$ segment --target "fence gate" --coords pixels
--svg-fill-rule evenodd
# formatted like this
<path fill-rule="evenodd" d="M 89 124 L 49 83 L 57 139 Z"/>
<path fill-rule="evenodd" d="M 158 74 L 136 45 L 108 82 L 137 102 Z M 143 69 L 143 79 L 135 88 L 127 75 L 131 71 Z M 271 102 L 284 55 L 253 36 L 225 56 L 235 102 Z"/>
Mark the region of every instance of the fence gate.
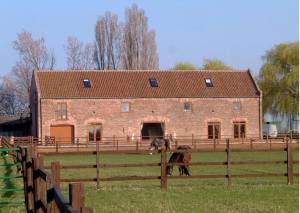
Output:
<path fill-rule="evenodd" d="M 25 201 L 24 202 L 24 198 L 23 177 L 21 173 L 21 163 L 16 161 L 9 153 L 16 153 L 20 152 L 20 148 L 0 148 L 0 207 L 20 205 L 24 205 Z M 16 172 L 19 171 L 19 174 Z"/>

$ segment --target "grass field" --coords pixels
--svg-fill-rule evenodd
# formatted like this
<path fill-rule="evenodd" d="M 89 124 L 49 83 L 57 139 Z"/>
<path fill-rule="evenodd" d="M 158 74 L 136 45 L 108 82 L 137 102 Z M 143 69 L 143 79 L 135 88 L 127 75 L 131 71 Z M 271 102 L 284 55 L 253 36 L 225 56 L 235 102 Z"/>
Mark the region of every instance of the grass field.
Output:
<path fill-rule="evenodd" d="M 298 184 L 298 177 L 294 186 L 287 186 L 285 177 L 268 178 L 262 177 L 257 178 L 232 179 L 232 187 L 227 187 L 227 179 L 197 179 L 175 180 L 168 180 L 168 190 L 160 190 L 160 180 L 142 181 L 128 181 L 100 182 L 100 190 L 96 190 L 96 183 L 85 183 L 86 199 L 86 206 L 94 208 L 95 212 L 204 212 L 298 212 L 299 207 L 298 200 L 299 195 Z M 159 154 L 152 155 L 142 154 L 101 154 L 101 163 L 156 163 L 161 159 Z M 160 167 L 148 167 L 144 168 L 126 168 L 100 169 L 100 177 L 104 177 L 134 175 L 160 175 Z M 282 160 L 286 159 L 286 153 L 282 152 L 250 152 L 248 153 L 232 153 L 232 160 Z M 82 164 L 95 163 L 95 156 L 87 155 L 79 155 L 74 156 L 52 156 L 45 157 L 45 165 L 49 165 L 53 161 L 59 161 L 63 165 Z M 232 168 L 232 174 L 245 173 L 249 173 L 286 172 L 286 165 L 247 166 L 249 165 L 238 166 L 234 165 Z M 62 178 L 79 178 L 96 177 L 96 169 L 77 169 L 75 170 L 62 170 L 61 173 Z M 191 169 L 191 174 L 226 174 L 226 166 L 193 166 Z M 193 162 L 214 161 L 226 161 L 226 153 L 193 153 Z M 16 208 L 3 208 L 1 212 L 23 212 L 23 210 Z M 62 185 L 65 194 L 67 195 L 68 184 L 64 183 Z M 298 159 L 298 152 L 294 152 L 294 159 Z M 298 165 L 294 165 L 294 170 L 298 172 Z M 177 168 L 174 174 L 178 174 Z"/>
<path fill-rule="evenodd" d="M 11 205 L 6 202 L 15 202 L 22 203 L 18 201 L 24 201 L 24 192 L 22 191 L 9 191 L 5 192 L 1 190 L 6 189 L 23 189 L 23 180 L 22 178 L 10 179 L 4 179 L 1 177 L 8 177 L 6 176 L 13 177 L 19 176 L 22 174 L 16 174 L 16 166 L 10 166 L 6 167 L 3 165 L 8 165 L 14 163 L 11 157 L 10 156 L 0 155 L 0 176 L 1 176 L 0 180 L 0 213 L 13 212 L 24 212 L 24 205 L 22 204 L 15 205 L 14 203 L 12 207 L 5 207 Z"/>

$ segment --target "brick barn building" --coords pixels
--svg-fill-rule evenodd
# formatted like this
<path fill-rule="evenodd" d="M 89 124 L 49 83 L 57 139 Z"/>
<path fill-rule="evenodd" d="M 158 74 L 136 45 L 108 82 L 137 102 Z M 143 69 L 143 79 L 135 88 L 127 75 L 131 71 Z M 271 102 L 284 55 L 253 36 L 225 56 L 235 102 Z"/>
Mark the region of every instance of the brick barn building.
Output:
<path fill-rule="evenodd" d="M 81 141 L 89 142 L 95 139 L 115 136 L 130 137 L 136 136 L 146 138 L 171 134 L 176 137 L 193 135 L 204 139 L 237 138 L 256 138 L 261 137 L 262 119 L 262 106 L 261 93 L 249 71 L 216 72 L 211 71 L 85 71 L 35 71 L 32 78 L 31 97 L 32 135 L 37 137 L 44 138 L 48 136 L 53 136 L 58 140 L 64 138 L 64 142 L 73 143 L 75 138 L 81 137 Z"/>

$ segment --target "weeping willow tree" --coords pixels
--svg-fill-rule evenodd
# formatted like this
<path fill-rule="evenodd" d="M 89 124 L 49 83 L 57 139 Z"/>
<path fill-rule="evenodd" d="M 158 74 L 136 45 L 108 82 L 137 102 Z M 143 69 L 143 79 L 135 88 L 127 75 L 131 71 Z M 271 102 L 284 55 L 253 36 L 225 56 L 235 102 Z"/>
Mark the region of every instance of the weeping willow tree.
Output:
<path fill-rule="evenodd" d="M 181 63 L 177 63 L 174 68 L 174 70 L 189 71 L 193 70 L 197 70 L 197 68 L 194 64 L 187 62 L 179 62 Z"/>
<path fill-rule="evenodd" d="M 288 116 L 290 120 L 290 126 L 291 124 L 291 119 L 292 119 L 299 115 L 299 44 L 297 41 L 292 43 L 285 43 L 277 45 L 266 53 L 263 57 L 264 63 L 260 71 L 259 80 L 258 79 L 259 85 L 263 92 L 263 107 L 264 113 L 269 113 L 275 116 Z"/>
<path fill-rule="evenodd" d="M 233 68 L 227 65 L 222 61 L 218 59 L 204 59 L 204 64 L 202 69 L 207 70 L 211 70 L 218 71 L 216 70 L 226 71 L 224 70 L 228 71 L 232 71 Z"/>

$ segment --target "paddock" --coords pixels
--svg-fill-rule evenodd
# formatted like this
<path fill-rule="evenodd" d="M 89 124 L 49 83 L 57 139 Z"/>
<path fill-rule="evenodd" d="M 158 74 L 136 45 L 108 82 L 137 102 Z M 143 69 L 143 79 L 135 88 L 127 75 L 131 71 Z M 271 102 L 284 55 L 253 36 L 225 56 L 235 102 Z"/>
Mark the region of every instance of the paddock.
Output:
<path fill-rule="evenodd" d="M 262 210 L 272 209 L 281 212 L 282 208 L 294 211 L 299 207 L 294 197 L 298 197 L 298 144 L 288 140 L 283 143 L 271 145 L 267 144 L 233 143 L 228 143 L 205 146 L 196 145 L 196 149 L 192 148 L 193 158 L 191 165 L 191 176 L 186 177 L 178 176 L 177 170 L 174 176 L 166 176 L 164 169 L 167 165 L 167 160 L 170 154 L 163 150 L 159 153 L 151 155 L 145 150 L 100 149 L 99 144 L 89 150 L 82 150 L 61 152 L 61 146 L 59 151 L 39 152 L 39 158 L 34 158 L 32 162 L 42 162 L 43 170 L 47 173 L 52 175 L 56 185 L 66 194 L 68 190 L 68 184 L 75 182 L 85 182 L 85 197 L 86 205 L 93 207 L 95 211 L 108 212 L 108 209 L 118 212 L 136 209 L 149 213 L 154 204 L 149 204 L 146 200 L 151 200 L 162 211 L 180 212 L 177 208 L 186 208 L 182 212 L 192 212 L 199 207 L 194 202 L 199 203 L 203 206 L 209 208 L 214 206 L 205 199 L 214 199 L 221 203 L 215 205 L 228 211 L 235 209 Z M 273 202 L 273 195 L 280 194 L 281 199 L 278 205 Z M 164 205 L 159 204 L 159 199 L 166 195 L 169 197 Z M 28 144 L 26 148 L 35 152 L 40 147 Z M 265 197 L 263 203 L 258 199 L 262 189 Z M 177 194 L 183 197 L 181 199 L 187 203 L 178 203 Z M 243 202 L 248 203 L 248 199 L 252 200 L 251 208 Z M 128 203 L 128 198 L 131 202 L 142 201 L 141 203 Z M 239 205 L 232 202 L 240 199 Z M 232 205 L 224 207 L 228 201 Z M 252 198 L 244 197 L 245 193 Z M 226 197 L 227 202 L 221 201 Z M 165 193 L 162 189 L 169 189 Z M 240 195 L 238 199 L 235 194 Z"/>

